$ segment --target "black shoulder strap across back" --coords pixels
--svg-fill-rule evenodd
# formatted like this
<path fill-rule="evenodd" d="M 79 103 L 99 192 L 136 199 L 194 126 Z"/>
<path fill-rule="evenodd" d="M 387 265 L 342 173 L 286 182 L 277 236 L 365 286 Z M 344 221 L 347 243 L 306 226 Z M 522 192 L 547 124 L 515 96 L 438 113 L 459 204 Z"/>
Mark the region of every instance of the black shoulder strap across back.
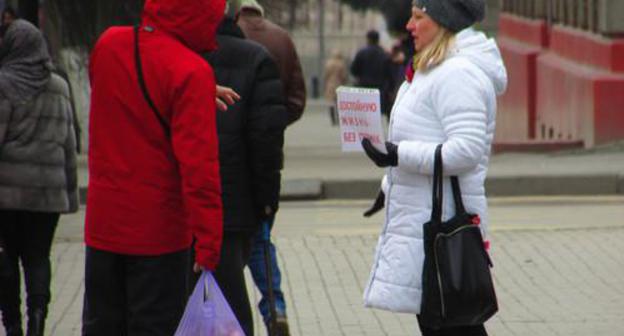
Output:
<path fill-rule="evenodd" d="M 139 84 L 143 93 L 145 99 L 157 118 L 168 138 L 170 135 L 170 130 L 169 126 L 167 122 L 164 118 L 159 112 L 151 98 L 147 89 L 144 79 L 141 59 L 139 49 L 139 25 L 134 25 L 135 44 L 135 48 L 134 52 L 135 56 L 135 60 L 138 78 Z"/>

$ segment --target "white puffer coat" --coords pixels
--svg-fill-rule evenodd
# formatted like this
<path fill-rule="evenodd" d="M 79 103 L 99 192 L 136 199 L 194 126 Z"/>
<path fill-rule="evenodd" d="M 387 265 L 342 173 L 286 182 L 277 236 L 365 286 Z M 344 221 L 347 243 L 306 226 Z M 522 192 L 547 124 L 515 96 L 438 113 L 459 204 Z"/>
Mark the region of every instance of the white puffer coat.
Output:
<path fill-rule="evenodd" d="M 458 33 L 454 48 L 443 63 L 426 73 L 417 72 L 411 84 L 406 82 L 401 87 L 393 109 L 389 129 L 389 141 L 398 144 L 398 167 L 390 168 L 382 182 L 382 189 L 386 195 L 386 221 L 379 239 L 369 282 L 364 294 L 365 306 L 398 312 L 419 314 L 421 305 L 422 271 L 424 257 L 422 225 L 430 220 L 432 197 L 432 179 L 435 147 L 443 142 L 444 172 L 446 176 L 458 174 L 465 206 L 468 212 L 479 214 L 482 220 L 481 226 L 485 237 L 488 223 L 487 206 L 484 185 L 495 127 L 496 96 L 504 92 L 507 82 L 507 74 L 496 43 L 481 33 L 470 28 Z M 444 191 L 443 220 L 447 220 L 455 214 L 449 178 L 445 179 Z"/>

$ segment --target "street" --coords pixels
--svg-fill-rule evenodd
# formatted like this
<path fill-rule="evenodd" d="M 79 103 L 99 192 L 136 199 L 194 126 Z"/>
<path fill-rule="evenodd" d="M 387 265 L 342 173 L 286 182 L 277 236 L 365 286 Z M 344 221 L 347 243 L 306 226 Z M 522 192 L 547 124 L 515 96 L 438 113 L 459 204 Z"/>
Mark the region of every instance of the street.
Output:
<path fill-rule="evenodd" d="M 564 335 L 620 336 L 624 334 L 624 197 L 552 197 L 496 198 L 490 200 L 492 253 L 500 312 L 486 325 L 491 335 L 545 336 Z M 292 336 L 369 335 L 418 335 L 415 316 L 365 309 L 362 304 L 362 292 L 367 280 L 377 235 L 381 228 L 382 214 L 368 220 L 360 215 L 369 202 L 332 200 L 313 202 L 282 202 L 274 234 L 284 277 L 283 288 L 286 296 Z M 79 335 L 82 306 L 84 251 L 82 241 L 82 229 L 84 214 L 83 208 L 79 214 L 62 217 L 53 249 L 53 294 L 47 329 L 49 335 L 66 336 Z M 265 335 L 264 328 L 256 314 L 256 335 Z M 257 292 L 252 293 L 252 301 L 258 302 Z"/>

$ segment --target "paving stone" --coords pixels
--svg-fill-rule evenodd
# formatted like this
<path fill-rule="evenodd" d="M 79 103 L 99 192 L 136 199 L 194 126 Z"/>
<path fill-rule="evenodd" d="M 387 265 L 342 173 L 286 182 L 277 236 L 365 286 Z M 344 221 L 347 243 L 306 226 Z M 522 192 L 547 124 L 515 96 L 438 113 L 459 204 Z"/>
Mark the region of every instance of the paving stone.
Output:
<path fill-rule="evenodd" d="M 485 325 L 492 336 L 587 336 L 624 336 L 624 226 L 606 226 L 600 227 L 516 230 L 494 230 L 490 237 L 493 243 L 491 251 L 495 266 L 493 272 L 501 311 Z M 355 232 L 351 234 L 313 234 L 276 236 L 275 241 L 279 251 L 278 258 L 283 275 L 283 288 L 286 298 L 292 336 L 371 335 L 411 336 L 419 334 L 415 316 L 408 314 L 398 314 L 363 308 L 362 293 L 367 283 L 377 238 L 376 234 Z M 52 251 L 53 269 L 52 298 L 47 326 L 48 335 L 61 336 L 80 335 L 82 307 L 84 291 L 84 246 L 80 241 L 60 241 L 55 242 Z M 265 326 L 254 308 L 255 335 L 266 336 Z M 247 271 L 248 288 L 254 307 L 260 298 Z"/>

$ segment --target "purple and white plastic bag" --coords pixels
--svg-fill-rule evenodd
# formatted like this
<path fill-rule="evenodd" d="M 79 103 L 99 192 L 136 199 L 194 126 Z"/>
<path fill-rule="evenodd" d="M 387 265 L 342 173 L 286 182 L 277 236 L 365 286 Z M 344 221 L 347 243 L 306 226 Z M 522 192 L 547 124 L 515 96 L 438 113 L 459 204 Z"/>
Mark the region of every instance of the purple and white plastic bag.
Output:
<path fill-rule="evenodd" d="M 176 331 L 175 336 L 246 336 L 211 273 L 204 271 L 201 276 L 187 304 L 184 314 Z"/>

